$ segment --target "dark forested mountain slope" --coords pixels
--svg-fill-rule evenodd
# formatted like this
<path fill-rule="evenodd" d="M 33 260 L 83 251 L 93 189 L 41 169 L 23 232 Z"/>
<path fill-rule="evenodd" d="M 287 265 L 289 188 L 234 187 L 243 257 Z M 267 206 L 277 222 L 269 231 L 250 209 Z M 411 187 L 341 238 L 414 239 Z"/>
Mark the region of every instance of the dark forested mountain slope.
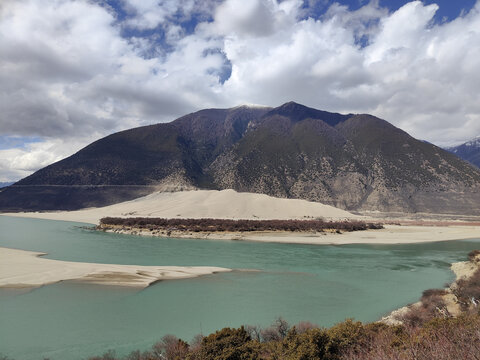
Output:
<path fill-rule="evenodd" d="M 318 201 L 351 210 L 367 210 L 474 214 L 480 211 L 480 171 L 457 157 L 433 145 L 419 141 L 385 121 L 369 115 L 343 115 L 321 111 L 291 102 L 276 108 L 242 106 L 230 109 L 208 109 L 187 115 L 167 124 L 159 124 L 128 130 L 108 136 L 93 143 L 72 156 L 39 171 L 0 192 L 0 210 L 30 210 L 73 209 L 90 206 L 101 206 L 138 197 L 156 190 L 173 190 L 193 188 L 218 189 L 232 188 L 238 191 L 258 192 L 279 197 L 297 198 Z"/>

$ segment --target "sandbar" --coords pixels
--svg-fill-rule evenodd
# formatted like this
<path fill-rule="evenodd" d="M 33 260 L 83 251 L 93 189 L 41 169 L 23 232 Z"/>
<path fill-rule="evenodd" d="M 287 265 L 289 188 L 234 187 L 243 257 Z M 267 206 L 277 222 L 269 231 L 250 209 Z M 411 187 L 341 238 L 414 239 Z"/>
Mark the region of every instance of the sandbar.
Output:
<path fill-rule="evenodd" d="M 205 239 L 247 241 L 273 243 L 303 244 L 314 245 L 336 245 L 359 244 L 401 244 L 420 243 L 444 241 L 464 239 L 480 239 L 480 226 L 467 226 L 463 225 L 455 226 L 414 226 L 392 225 L 384 225 L 384 229 L 346 232 L 340 234 L 333 232 L 287 232 L 283 231 L 267 232 L 254 231 L 250 232 L 200 232 L 178 231 L 170 231 L 168 237 L 180 238 Z M 106 230 L 109 232 L 132 235 L 167 237 L 164 231 L 152 232 L 146 229 L 137 229 L 139 228 L 125 229 L 119 228 L 115 230 Z"/>
<path fill-rule="evenodd" d="M 191 278 L 221 272 L 227 272 L 232 270 L 225 268 L 200 266 L 196 267 L 180 266 L 148 266 L 105 264 L 62 261 L 42 258 L 46 253 L 36 252 L 0 247 L 0 287 L 11 288 L 18 288 L 37 287 L 62 281 L 71 281 L 94 284 L 136 287 L 144 288 L 158 281 L 165 280 Z"/>

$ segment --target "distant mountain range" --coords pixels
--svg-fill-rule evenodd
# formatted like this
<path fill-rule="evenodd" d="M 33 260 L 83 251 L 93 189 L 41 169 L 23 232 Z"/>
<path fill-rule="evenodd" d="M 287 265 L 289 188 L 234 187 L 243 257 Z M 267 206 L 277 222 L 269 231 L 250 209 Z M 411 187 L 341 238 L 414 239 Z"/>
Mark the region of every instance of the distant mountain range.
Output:
<path fill-rule="evenodd" d="M 439 147 L 417 140 L 385 121 L 370 115 L 329 113 L 291 102 L 276 108 L 241 106 L 229 109 L 206 109 L 182 117 L 170 123 L 164 123 L 127 130 L 108 136 L 89 145 L 70 157 L 42 169 L 2 191 L 0 195 L 0 211 L 71 209 L 106 205 L 135 198 L 157 190 L 204 189 L 234 189 L 241 192 L 263 193 L 278 197 L 308 199 L 350 210 L 364 210 L 469 214 L 480 213 L 480 170 Z"/>
<path fill-rule="evenodd" d="M 480 168 L 480 136 L 472 140 L 457 146 L 447 148 L 445 149 L 453 153 L 459 157 L 471 163 Z"/>
<path fill-rule="evenodd" d="M 0 182 L 0 188 L 6 187 L 11 185 L 14 183 L 12 182 Z"/>

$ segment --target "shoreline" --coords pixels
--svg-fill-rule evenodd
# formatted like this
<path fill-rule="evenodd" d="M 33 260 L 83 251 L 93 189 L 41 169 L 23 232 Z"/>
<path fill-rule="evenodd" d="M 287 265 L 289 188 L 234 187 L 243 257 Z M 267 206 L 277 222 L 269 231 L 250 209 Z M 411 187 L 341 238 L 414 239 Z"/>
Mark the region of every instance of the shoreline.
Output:
<path fill-rule="evenodd" d="M 455 274 L 455 280 L 447 287 L 443 288 L 445 294 L 441 296 L 442 299 L 445 303 L 445 308 L 450 316 L 456 317 L 462 314 L 461 308 L 457 298 L 454 293 L 455 288 L 457 287 L 460 280 L 469 280 L 474 275 L 476 271 L 480 269 L 480 254 L 475 257 L 467 261 L 456 262 L 451 264 L 450 269 Z M 423 302 L 421 300 L 394 310 L 387 315 L 382 317 L 379 321 L 388 325 L 398 325 L 403 324 L 402 318 L 411 311 L 421 307 Z"/>
<path fill-rule="evenodd" d="M 226 240 L 311 245 L 339 245 L 362 244 L 373 244 L 384 245 L 421 243 L 460 240 L 480 240 L 480 226 L 478 222 L 458 222 L 448 221 L 429 222 L 413 221 L 397 222 L 393 225 L 390 220 L 383 224 L 384 229 L 367 230 L 347 232 L 339 234 L 332 232 L 315 233 L 311 232 L 285 232 L 281 231 L 271 232 L 199 232 L 177 231 L 159 231 L 151 232 L 145 229 L 131 229 L 97 230 L 112 233 L 128 235 L 196 239 Z M 0 216 L 38 219 L 59 221 L 76 222 L 84 224 L 90 224 L 96 227 L 98 223 L 89 222 L 69 212 L 55 212 L 51 213 L 0 213 Z M 371 219 L 362 219 L 363 222 Z"/>
<path fill-rule="evenodd" d="M 297 232 L 275 231 L 227 232 L 202 232 L 157 230 L 151 231 L 146 229 L 127 227 L 110 227 L 97 229 L 97 231 L 129 235 L 195 239 L 229 240 L 295 244 L 318 245 L 377 244 L 400 244 L 421 243 L 456 240 L 480 239 L 480 226 L 458 225 L 438 226 L 406 225 L 384 225 L 384 229 L 366 230 L 339 233 L 331 232 Z"/>
<path fill-rule="evenodd" d="M 145 288 L 159 281 L 166 280 L 173 280 L 190 278 L 222 272 L 229 272 L 233 270 L 227 268 L 200 266 L 148 266 L 90 263 L 65 261 L 41 258 L 45 253 L 0 247 L 0 288 L 24 288 L 39 287 L 64 281 L 68 281 L 102 285 Z"/>

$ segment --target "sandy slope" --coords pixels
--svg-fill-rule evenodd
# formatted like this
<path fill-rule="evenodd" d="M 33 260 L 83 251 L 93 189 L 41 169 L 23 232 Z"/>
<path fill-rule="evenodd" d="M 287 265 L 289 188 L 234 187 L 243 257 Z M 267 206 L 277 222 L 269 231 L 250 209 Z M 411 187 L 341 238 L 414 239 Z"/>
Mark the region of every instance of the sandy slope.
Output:
<path fill-rule="evenodd" d="M 67 280 L 71 280 L 95 284 L 140 287 L 146 287 L 152 283 L 160 280 L 190 278 L 220 272 L 230 271 L 230 269 L 215 267 L 143 266 L 87 263 L 62 261 L 40 258 L 44 253 L 19 250 L 0 247 L 0 287 L 35 287 Z"/>
<path fill-rule="evenodd" d="M 328 219 L 334 219 L 357 218 L 358 217 L 346 211 L 330 206 L 319 203 L 302 200 L 274 198 L 263 194 L 239 193 L 233 190 L 216 191 L 212 190 L 195 190 L 197 191 L 174 192 L 159 192 L 127 202 L 120 203 L 105 207 L 66 212 L 40 213 L 17 213 L 8 215 L 31 217 L 56 220 L 74 221 L 98 224 L 100 218 L 107 216 L 118 217 L 136 217 L 193 218 L 254 219 L 298 219 L 322 217 Z"/>

